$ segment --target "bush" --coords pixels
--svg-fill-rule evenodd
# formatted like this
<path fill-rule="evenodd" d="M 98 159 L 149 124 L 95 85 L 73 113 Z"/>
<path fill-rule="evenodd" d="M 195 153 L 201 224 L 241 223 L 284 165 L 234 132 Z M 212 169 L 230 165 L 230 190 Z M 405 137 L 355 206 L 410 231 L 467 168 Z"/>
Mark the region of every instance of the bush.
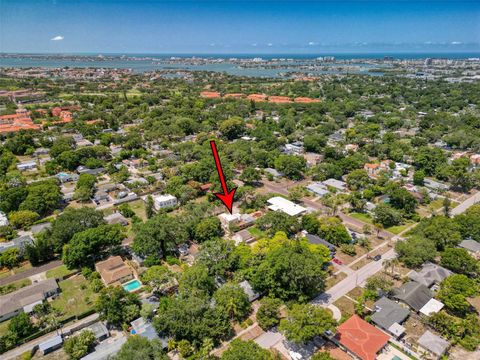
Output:
<path fill-rule="evenodd" d="M 282 303 L 280 300 L 272 298 L 264 298 L 261 303 L 261 305 L 256 314 L 256 318 L 259 325 L 263 330 L 267 330 L 273 327 L 278 325 L 280 321 L 280 315 L 279 308 Z"/>
<path fill-rule="evenodd" d="M 355 246 L 352 244 L 341 244 L 340 246 L 340 250 L 346 254 L 351 256 L 355 256 L 356 254 Z"/>

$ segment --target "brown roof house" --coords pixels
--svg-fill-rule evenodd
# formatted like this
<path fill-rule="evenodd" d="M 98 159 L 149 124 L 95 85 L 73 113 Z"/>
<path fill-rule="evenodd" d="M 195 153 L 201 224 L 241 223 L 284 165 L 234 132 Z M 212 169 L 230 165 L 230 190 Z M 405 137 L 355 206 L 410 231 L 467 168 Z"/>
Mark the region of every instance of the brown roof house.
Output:
<path fill-rule="evenodd" d="M 103 281 L 106 286 L 111 285 L 117 283 L 123 283 L 133 278 L 133 272 L 131 268 L 125 264 L 120 256 L 113 256 L 105 260 L 97 263 L 96 262 L 95 268 L 99 273 Z"/>

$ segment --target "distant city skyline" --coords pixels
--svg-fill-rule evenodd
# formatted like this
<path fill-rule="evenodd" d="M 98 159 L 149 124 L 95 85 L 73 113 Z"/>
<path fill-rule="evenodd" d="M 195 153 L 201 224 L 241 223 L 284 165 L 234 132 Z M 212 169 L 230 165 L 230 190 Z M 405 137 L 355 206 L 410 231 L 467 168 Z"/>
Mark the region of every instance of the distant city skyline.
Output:
<path fill-rule="evenodd" d="M 101 1 L 85 0 L 71 1 L 63 0 L 1 0 L 0 5 L 0 52 L 39 53 L 133 53 L 160 54 L 165 53 L 234 54 L 248 53 L 257 54 L 297 54 L 392 52 L 480 52 L 480 1 L 393 1 L 207 1 L 105 0 Z"/>

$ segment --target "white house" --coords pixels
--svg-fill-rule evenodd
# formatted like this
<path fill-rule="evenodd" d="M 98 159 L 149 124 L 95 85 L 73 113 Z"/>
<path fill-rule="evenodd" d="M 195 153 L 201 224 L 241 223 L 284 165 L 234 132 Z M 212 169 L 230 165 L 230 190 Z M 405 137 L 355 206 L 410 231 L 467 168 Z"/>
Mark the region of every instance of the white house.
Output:
<path fill-rule="evenodd" d="M 158 195 L 153 197 L 154 203 L 154 207 L 157 211 L 164 208 L 173 207 L 177 205 L 177 199 L 175 196 L 168 194 L 164 194 L 166 195 Z"/>
<path fill-rule="evenodd" d="M 5 213 L 4 213 L 0 211 L 0 226 L 7 226 L 9 223 L 8 219 Z"/>
<path fill-rule="evenodd" d="M 17 169 L 21 171 L 34 170 L 35 170 L 37 165 L 36 161 L 26 161 L 21 163 L 20 162 L 17 166 Z"/>
<path fill-rule="evenodd" d="M 281 211 L 291 216 L 297 216 L 306 213 L 307 209 L 286 199 L 282 197 L 273 197 L 267 201 L 269 205 L 268 208 L 273 211 Z"/>

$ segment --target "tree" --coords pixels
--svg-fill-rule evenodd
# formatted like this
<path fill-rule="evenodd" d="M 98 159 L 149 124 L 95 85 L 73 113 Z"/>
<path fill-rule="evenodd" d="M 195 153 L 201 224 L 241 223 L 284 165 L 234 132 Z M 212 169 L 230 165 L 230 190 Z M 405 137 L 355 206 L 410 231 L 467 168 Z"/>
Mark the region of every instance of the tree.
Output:
<path fill-rule="evenodd" d="M 9 214 L 9 220 L 11 225 L 18 229 L 21 228 L 26 228 L 32 225 L 35 221 L 39 219 L 39 214 L 33 211 L 27 210 L 22 210 L 24 211 L 19 211 L 13 212 Z"/>
<path fill-rule="evenodd" d="M 235 139 L 239 137 L 244 133 L 245 129 L 245 125 L 243 120 L 239 117 L 232 117 L 220 123 L 219 128 L 219 129 L 222 134 L 226 139 L 231 140 Z"/>
<path fill-rule="evenodd" d="M 96 176 L 86 173 L 80 175 L 75 188 L 74 197 L 76 199 L 83 202 L 88 201 L 92 198 L 96 181 Z"/>
<path fill-rule="evenodd" d="M 336 360 L 329 354 L 331 353 L 325 352 L 317 352 L 312 356 L 310 360 Z"/>
<path fill-rule="evenodd" d="M 415 234 L 433 241 L 439 251 L 441 251 L 448 247 L 455 247 L 461 242 L 462 238 L 459 226 L 455 221 L 444 216 L 435 216 L 428 218 L 424 218 L 414 230 Z"/>
<path fill-rule="evenodd" d="M 385 204 L 381 203 L 382 204 L 377 205 L 374 211 L 374 222 L 381 224 L 385 227 L 389 227 L 393 226 L 398 225 L 402 222 L 402 217 L 400 213 L 396 210 L 389 206 Z"/>
<path fill-rule="evenodd" d="M 294 202 L 297 202 L 301 200 L 301 199 L 305 194 L 305 188 L 299 184 L 288 189 L 289 197 L 290 200 Z"/>
<path fill-rule="evenodd" d="M 463 191 L 469 191 L 474 185 L 474 178 L 472 174 L 469 170 L 471 165 L 470 161 L 468 157 L 461 157 L 453 160 L 451 164 L 447 169 L 448 178 L 453 187 L 459 189 Z"/>
<path fill-rule="evenodd" d="M 279 330 L 284 333 L 287 339 L 295 343 L 300 344 L 308 342 L 317 336 L 322 336 L 326 330 L 332 331 L 336 328 L 336 323 L 331 314 L 327 309 L 309 304 L 294 304 L 288 311 L 287 319 L 281 319 Z"/>
<path fill-rule="evenodd" d="M 120 245 L 125 236 L 124 230 L 121 225 L 117 224 L 115 225 L 102 225 L 96 228 L 88 229 L 74 235 L 72 239 L 69 243 L 64 245 L 63 250 L 62 259 L 66 266 L 70 269 L 80 268 L 86 266 L 91 266 L 99 259 L 105 256 L 106 251 L 115 246 Z"/>
<path fill-rule="evenodd" d="M 4 251 L 4 252 L 0 254 L 0 267 L 7 267 L 8 269 L 12 269 L 20 264 L 21 256 L 18 249 L 16 248 L 11 248 Z"/>
<path fill-rule="evenodd" d="M 440 264 L 456 273 L 463 274 L 470 276 L 476 276 L 480 271 L 480 267 L 478 261 L 469 254 L 468 251 L 462 248 L 447 248 L 441 255 L 441 260 Z"/>
<path fill-rule="evenodd" d="M 438 169 L 442 166 L 447 163 L 447 159 L 445 154 L 443 150 L 439 148 L 424 146 L 425 147 L 420 147 L 414 155 L 414 160 L 415 164 L 419 169 L 424 171 L 426 175 L 430 176 L 435 175 Z"/>
<path fill-rule="evenodd" d="M 170 298 L 166 297 L 161 309 L 153 321 L 155 327 L 158 333 L 170 337 L 177 341 L 182 340 L 187 340 L 196 348 L 200 347 L 203 343 L 204 339 L 209 338 L 217 345 L 221 339 L 228 338 L 232 331 L 229 319 L 228 314 L 216 307 L 212 306 L 209 297 L 181 295 L 181 296 Z"/>
<path fill-rule="evenodd" d="M 280 155 L 275 159 L 274 164 L 276 169 L 284 174 L 288 178 L 294 180 L 298 180 L 302 178 L 302 173 L 305 169 L 306 161 L 303 157 L 292 155 Z"/>
<path fill-rule="evenodd" d="M 317 247 L 312 247 L 306 239 L 294 240 L 289 240 L 284 236 L 279 238 L 277 236 L 267 242 L 266 246 L 261 243 L 257 244 L 261 247 L 257 250 L 257 254 L 253 261 L 253 265 L 250 270 L 250 280 L 253 286 L 256 290 L 269 296 L 285 300 L 296 300 L 305 301 L 316 295 L 324 290 L 324 284 L 325 274 L 323 267 L 325 260 L 325 254 L 320 251 Z"/>
<path fill-rule="evenodd" d="M 122 345 L 122 347 L 118 353 L 112 357 L 112 360 L 129 360 L 133 359 L 146 360 L 168 360 L 167 356 L 163 351 L 163 346 L 160 341 L 161 340 L 155 339 L 150 341 L 146 338 L 141 336 L 129 336 L 126 343 Z"/>
<path fill-rule="evenodd" d="M 352 239 L 342 222 L 339 218 L 335 217 L 329 217 L 325 218 L 320 218 L 320 226 L 318 232 L 319 236 L 331 243 L 335 245 L 346 244 L 351 243 Z"/>
<path fill-rule="evenodd" d="M 69 208 L 59 215 L 52 224 L 52 228 L 47 231 L 47 236 L 50 236 L 55 247 L 55 251 L 60 251 L 64 244 L 68 243 L 76 233 L 78 233 L 90 228 L 94 228 L 105 223 L 102 213 L 91 208 L 83 207 L 84 208 L 75 209 Z"/>
<path fill-rule="evenodd" d="M 348 201 L 352 210 L 360 212 L 363 212 L 365 208 L 367 200 L 362 196 L 362 193 L 357 191 L 353 191 L 348 197 Z"/>
<path fill-rule="evenodd" d="M 398 241 L 395 245 L 395 249 L 398 254 L 399 258 L 403 263 L 409 267 L 417 267 L 423 264 L 424 262 L 433 260 L 436 255 L 436 251 L 435 244 L 430 240 L 419 237 L 411 237 L 403 241 Z"/>
<path fill-rule="evenodd" d="M 10 321 L 8 325 L 8 332 L 11 333 L 16 340 L 15 342 L 18 340 L 26 337 L 33 333 L 35 329 L 35 327 L 27 314 L 22 312 L 17 315 L 13 317 Z"/>
<path fill-rule="evenodd" d="M 218 306 L 220 310 L 225 312 L 229 315 L 231 319 L 239 321 L 245 318 L 251 310 L 250 302 L 247 295 L 241 287 L 236 284 L 227 283 L 219 288 L 214 294 L 213 297 L 216 302 L 216 306 Z"/>
<path fill-rule="evenodd" d="M 227 350 L 221 355 L 221 360 L 273 360 L 274 358 L 272 354 L 268 350 L 264 349 L 257 344 L 253 340 L 245 341 L 238 339 L 234 339 L 230 344 Z"/>
<path fill-rule="evenodd" d="M 446 308 L 453 313 L 463 317 L 468 312 L 470 305 L 466 299 L 467 298 L 478 294 L 478 286 L 475 281 L 462 274 L 455 274 L 442 281 L 438 294 L 439 300 L 443 302 Z"/>
<path fill-rule="evenodd" d="M 114 326 L 119 326 L 123 324 L 128 324 L 139 316 L 141 305 L 140 300 L 136 294 L 127 292 L 121 287 L 107 287 L 101 291 L 96 303 L 96 311 L 100 313 L 100 318 L 107 321 Z"/>
<path fill-rule="evenodd" d="M 261 179 L 261 175 L 260 172 L 253 167 L 247 167 L 242 173 L 240 177 L 240 180 L 244 181 L 247 185 L 252 185 L 256 183 Z"/>
<path fill-rule="evenodd" d="M 279 299 L 270 298 L 266 297 L 261 300 L 261 305 L 258 310 L 256 314 L 256 318 L 259 325 L 262 329 L 266 331 L 273 327 L 278 325 L 280 321 L 280 313 L 279 309 L 282 303 Z"/>
<path fill-rule="evenodd" d="M 36 235 L 36 240 L 31 244 L 27 244 L 25 247 L 25 256 L 30 262 L 34 266 L 51 260 L 55 258 L 54 244 L 53 244 L 51 239 L 44 230 L 43 232 Z"/>
<path fill-rule="evenodd" d="M 152 287 L 155 292 L 162 292 L 165 288 L 170 286 L 176 282 L 175 276 L 167 267 L 160 265 L 155 265 L 150 267 L 144 272 L 141 275 L 142 282 L 146 283 Z"/>
<path fill-rule="evenodd" d="M 366 171 L 362 169 L 357 169 L 352 171 L 347 175 L 346 182 L 350 190 L 354 190 L 355 191 L 364 189 L 371 181 Z"/>
<path fill-rule="evenodd" d="M 404 188 L 400 187 L 396 187 L 395 189 L 389 192 L 390 201 L 390 205 L 395 208 L 402 211 L 403 213 L 408 215 L 410 214 L 414 214 L 417 205 L 417 201 L 413 195 Z"/>
<path fill-rule="evenodd" d="M 24 201 L 20 204 L 19 210 L 29 210 L 37 213 L 42 216 L 46 216 L 47 215 L 59 207 L 62 200 L 62 195 L 59 187 L 56 181 L 52 180 L 48 180 L 44 181 L 41 181 L 30 184 L 27 188 L 28 194 Z"/>
<path fill-rule="evenodd" d="M 457 224 L 462 237 L 465 238 L 470 238 L 480 242 L 480 203 L 472 206 L 468 209 L 463 214 L 455 216 L 454 219 L 455 224 Z"/>
<path fill-rule="evenodd" d="M 192 266 L 187 268 L 182 274 L 179 281 L 179 292 L 185 294 L 191 294 L 199 292 L 202 292 L 209 295 L 212 294 L 215 288 L 215 283 L 214 278 L 210 275 L 206 266 L 200 262 L 195 264 Z"/>
<path fill-rule="evenodd" d="M 296 218 L 282 212 L 275 212 L 271 211 L 273 212 L 269 212 L 257 220 L 256 224 L 260 229 L 264 231 L 268 231 L 269 235 L 272 236 L 278 232 L 284 232 L 289 236 L 293 236 L 300 230 L 300 226 Z"/>
<path fill-rule="evenodd" d="M 233 255 L 234 255 L 235 245 L 233 241 L 219 238 L 204 242 L 201 247 L 196 259 L 198 263 L 204 266 L 208 269 L 209 275 L 216 276 L 225 277 L 226 273 L 234 270 L 236 264 L 236 260 Z"/>
<path fill-rule="evenodd" d="M 313 214 L 307 214 L 302 217 L 301 221 L 301 225 L 304 230 L 311 234 L 317 234 L 319 230 L 320 224 L 320 222 L 317 217 Z"/>
<path fill-rule="evenodd" d="M 87 329 L 88 330 L 83 330 L 80 334 L 69 338 L 65 341 L 63 346 L 65 351 L 70 357 L 73 360 L 77 360 L 83 357 L 87 354 L 94 344 L 96 339 L 94 334 L 92 331 Z"/>
<path fill-rule="evenodd" d="M 136 235 L 133 242 L 133 249 L 138 254 L 146 256 L 159 256 L 164 257 L 169 253 L 171 253 L 175 246 L 184 243 L 188 238 L 188 234 L 182 223 L 177 218 L 161 213 L 149 219 L 148 219 L 146 223 L 140 224 L 135 228 Z"/>
<path fill-rule="evenodd" d="M 305 135 L 303 141 L 305 150 L 309 152 L 321 153 L 321 152 L 327 143 L 327 140 L 325 136 L 320 134 L 312 134 L 310 135 Z"/>
<path fill-rule="evenodd" d="M 422 170 L 418 170 L 414 172 L 413 177 L 413 181 L 414 185 L 419 186 L 423 186 L 424 184 L 425 172 Z"/>
<path fill-rule="evenodd" d="M 150 195 L 147 196 L 146 209 L 146 213 L 147 219 L 149 219 L 153 217 L 154 213 L 154 201 L 152 196 Z"/>
<path fill-rule="evenodd" d="M 218 217 L 213 216 L 202 220 L 200 223 L 198 223 L 195 229 L 195 239 L 200 242 L 203 242 L 221 236 L 223 232 L 222 230 L 221 223 Z"/>

